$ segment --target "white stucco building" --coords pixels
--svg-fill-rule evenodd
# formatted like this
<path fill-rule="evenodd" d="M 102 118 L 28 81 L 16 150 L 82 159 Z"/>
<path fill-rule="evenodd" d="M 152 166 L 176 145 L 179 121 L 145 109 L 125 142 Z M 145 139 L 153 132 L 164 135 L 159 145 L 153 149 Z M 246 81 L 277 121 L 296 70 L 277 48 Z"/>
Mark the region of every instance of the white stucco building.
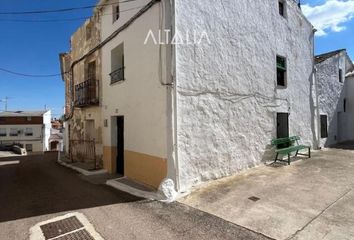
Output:
<path fill-rule="evenodd" d="M 234 1 L 194 0 L 157 1 L 140 0 L 118 4 L 113 1 L 101 0 L 95 11 L 101 18 L 101 43 L 98 47 L 102 52 L 102 87 L 103 165 L 108 171 L 120 173 L 136 181 L 156 188 L 167 183 L 171 191 L 183 192 L 202 182 L 234 174 L 272 159 L 273 153 L 269 145 L 272 138 L 294 135 L 300 136 L 304 144 L 314 145 L 317 138 L 315 116 L 314 57 L 313 47 L 314 29 L 302 13 L 296 0 L 238 0 L 236 5 Z M 158 43 L 150 36 L 151 31 L 158 40 L 166 40 L 166 35 L 171 34 L 170 41 L 178 34 L 176 44 L 166 41 Z"/>
<path fill-rule="evenodd" d="M 354 110 L 352 105 L 353 99 L 354 87 L 352 81 L 352 75 L 349 71 L 353 71 L 353 64 L 345 49 L 338 50 L 322 54 L 315 57 L 316 65 L 316 78 L 318 86 L 319 116 L 320 147 L 327 147 L 343 141 L 354 140 L 354 130 L 353 126 L 354 122 Z"/>
<path fill-rule="evenodd" d="M 43 152 L 49 150 L 49 141 L 51 125 L 51 111 L 15 111 L 13 112 L 7 111 L 5 112 L 0 112 L 0 144 L 7 145 L 14 144 L 14 143 L 23 145 L 24 148 L 26 148 L 27 152 Z"/>

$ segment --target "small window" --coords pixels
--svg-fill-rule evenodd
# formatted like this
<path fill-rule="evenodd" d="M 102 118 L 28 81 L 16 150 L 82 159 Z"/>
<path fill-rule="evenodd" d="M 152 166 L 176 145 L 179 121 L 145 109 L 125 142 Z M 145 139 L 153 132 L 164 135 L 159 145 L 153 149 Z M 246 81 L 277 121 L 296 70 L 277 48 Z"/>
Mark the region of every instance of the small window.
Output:
<path fill-rule="evenodd" d="M 29 115 L 27 118 L 27 121 L 31 121 L 32 119 L 31 115 L 30 117 Z"/>
<path fill-rule="evenodd" d="M 322 115 L 320 116 L 321 126 L 321 138 L 327 138 L 328 136 L 328 130 L 327 115 Z"/>
<path fill-rule="evenodd" d="M 277 56 L 276 61 L 277 61 L 276 66 L 277 64 L 277 85 L 280 86 L 285 87 L 286 85 L 286 70 L 287 72 L 286 59 L 283 57 Z"/>
<path fill-rule="evenodd" d="M 284 0 L 279 0 L 278 4 L 279 8 L 279 14 L 284 17 L 286 17 L 286 11 L 285 13 L 286 9 L 285 2 Z"/>
<path fill-rule="evenodd" d="M 7 135 L 7 133 L 6 128 L 0 128 L 0 137 L 6 137 Z"/>
<path fill-rule="evenodd" d="M 346 98 L 344 98 L 343 103 L 343 112 L 346 112 L 347 102 Z"/>
<path fill-rule="evenodd" d="M 32 152 L 33 150 L 33 145 L 31 144 L 26 144 L 25 147 L 27 152 Z"/>
<path fill-rule="evenodd" d="M 120 9 L 119 5 L 115 5 L 114 7 L 113 5 L 113 22 L 117 21 L 119 19 L 120 15 Z"/>
<path fill-rule="evenodd" d="M 343 83 L 343 70 L 341 69 L 339 69 L 339 82 Z"/>
<path fill-rule="evenodd" d="M 86 27 L 86 40 L 87 40 L 91 39 L 92 33 L 92 28 L 91 24 L 88 24 Z"/>
<path fill-rule="evenodd" d="M 18 136 L 18 129 L 16 128 L 11 128 L 10 131 L 10 136 Z"/>
<path fill-rule="evenodd" d="M 25 132 L 25 136 L 33 136 L 33 129 L 31 128 L 26 128 Z"/>

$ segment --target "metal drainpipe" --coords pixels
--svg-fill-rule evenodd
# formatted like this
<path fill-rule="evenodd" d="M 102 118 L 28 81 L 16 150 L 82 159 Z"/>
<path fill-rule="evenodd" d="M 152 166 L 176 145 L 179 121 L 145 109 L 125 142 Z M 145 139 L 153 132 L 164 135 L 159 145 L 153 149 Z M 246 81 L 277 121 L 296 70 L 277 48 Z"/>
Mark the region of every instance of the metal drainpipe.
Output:
<path fill-rule="evenodd" d="M 317 80 L 316 74 L 317 70 L 315 64 L 315 56 L 314 52 L 315 46 L 315 33 L 318 31 L 315 29 L 313 29 L 313 74 L 315 89 L 315 93 L 316 111 L 316 115 L 315 119 L 317 126 L 317 130 L 316 137 L 317 139 L 315 148 L 317 149 L 321 149 L 320 144 L 321 139 L 320 136 L 320 119 L 319 102 L 318 83 L 318 78 Z"/>

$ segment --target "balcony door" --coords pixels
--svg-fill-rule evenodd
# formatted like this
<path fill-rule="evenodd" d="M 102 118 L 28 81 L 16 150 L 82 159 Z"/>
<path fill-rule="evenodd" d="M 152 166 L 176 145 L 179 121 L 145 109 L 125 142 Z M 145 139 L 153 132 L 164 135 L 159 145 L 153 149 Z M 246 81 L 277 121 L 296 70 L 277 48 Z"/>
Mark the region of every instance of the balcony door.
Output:
<path fill-rule="evenodd" d="M 96 89 L 96 61 L 91 61 L 93 62 L 89 62 L 87 68 L 86 79 L 84 80 L 88 81 L 88 99 L 91 101 L 95 100 L 97 98 Z"/>

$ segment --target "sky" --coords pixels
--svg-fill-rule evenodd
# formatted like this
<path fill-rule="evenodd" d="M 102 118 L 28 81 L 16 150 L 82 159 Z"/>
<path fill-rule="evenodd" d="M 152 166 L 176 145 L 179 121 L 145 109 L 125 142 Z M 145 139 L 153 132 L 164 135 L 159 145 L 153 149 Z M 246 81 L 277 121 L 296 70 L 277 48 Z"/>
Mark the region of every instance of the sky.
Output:
<path fill-rule="evenodd" d="M 26 11 L 56 9 L 86 6 L 94 5 L 97 0 L 1 0 L 0 18 L 0 68 L 22 73 L 39 75 L 54 74 L 60 73 L 59 58 L 59 53 L 68 51 L 70 37 L 85 20 L 50 22 L 32 22 L 39 20 L 58 20 L 87 17 L 91 15 L 92 9 L 68 12 L 33 15 L 3 15 L 1 12 Z M 302 0 L 302 10 L 318 31 L 316 35 L 316 54 L 343 48 L 347 49 L 350 56 L 354 60 L 354 0 Z M 8 104 L 8 110 L 41 110 L 45 108 L 53 110 L 53 117 L 59 117 L 63 114 L 64 96 L 64 84 L 60 76 L 41 78 L 31 78 L 18 76 L 0 71 L 0 100 L 9 97 Z M 4 103 L 0 101 L 0 111 L 4 109 Z"/>

